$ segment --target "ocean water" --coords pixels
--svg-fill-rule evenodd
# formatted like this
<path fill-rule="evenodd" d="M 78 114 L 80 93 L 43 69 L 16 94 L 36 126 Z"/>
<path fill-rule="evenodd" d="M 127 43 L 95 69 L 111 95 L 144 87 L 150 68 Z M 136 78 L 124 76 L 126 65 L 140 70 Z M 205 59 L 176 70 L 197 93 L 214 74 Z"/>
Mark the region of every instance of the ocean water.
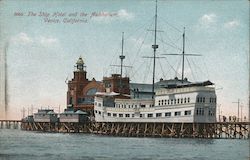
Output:
<path fill-rule="evenodd" d="M 38 159 L 47 160 L 121 160 L 249 160 L 249 140 L 229 139 L 194 139 L 186 138 L 188 139 L 176 138 L 149 138 L 115 137 L 104 136 L 88 134 L 79 134 L 73 133 L 69 134 L 59 133 L 46 133 L 16 130 L 14 129 L 0 129 L 0 160 L 27 160 L 31 159 L 34 160 Z"/>

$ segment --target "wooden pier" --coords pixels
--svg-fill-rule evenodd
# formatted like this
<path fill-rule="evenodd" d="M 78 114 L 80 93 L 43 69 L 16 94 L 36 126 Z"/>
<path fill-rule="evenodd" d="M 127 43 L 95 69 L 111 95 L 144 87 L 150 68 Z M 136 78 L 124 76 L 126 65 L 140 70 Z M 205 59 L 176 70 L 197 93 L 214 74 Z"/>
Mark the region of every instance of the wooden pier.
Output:
<path fill-rule="evenodd" d="M 213 123 L 103 123 L 97 122 L 93 124 L 93 128 L 92 133 L 108 135 L 116 136 L 137 137 L 161 137 L 184 138 L 234 138 L 245 139 L 249 138 L 249 122 L 227 122 L 221 123 L 223 122 Z"/>
<path fill-rule="evenodd" d="M 0 129 L 5 129 L 3 128 L 8 129 L 19 129 L 21 125 L 21 120 L 0 120 Z"/>
<path fill-rule="evenodd" d="M 81 123 L 63 122 L 58 122 L 54 123 L 46 122 L 22 122 L 21 128 L 22 130 L 33 131 L 50 132 L 70 133 L 91 133 L 90 131 L 91 123 Z"/>
<path fill-rule="evenodd" d="M 22 122 L 21 128 L 22 130 L 37 131 L 49 132 L 76 133 L 90 133 L 104 135 L 114 136 L 137 137 L 161 137 L 184 138 L 213 138 L 248 139 L 250 134 L 249 128 L 250 124 L 249 122 L 227 122 L 205 123 L 123 123 L 101 122 L 77 123 L 64 123 L 56 122 L 58 123 L 32 122 Z"/>

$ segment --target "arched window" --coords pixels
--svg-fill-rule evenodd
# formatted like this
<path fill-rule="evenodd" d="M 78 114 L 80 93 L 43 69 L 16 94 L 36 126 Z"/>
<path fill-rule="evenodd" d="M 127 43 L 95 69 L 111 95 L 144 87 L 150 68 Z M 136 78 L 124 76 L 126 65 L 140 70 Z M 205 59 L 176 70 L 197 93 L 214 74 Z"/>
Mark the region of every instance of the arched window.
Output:
<path fill-rule="evenodd" d="M 86 95 L 92 96 L 95 95 L 96 91 L 97 93 L 97 88 L 93 88 L 89 89 L 86 93 Z"/>

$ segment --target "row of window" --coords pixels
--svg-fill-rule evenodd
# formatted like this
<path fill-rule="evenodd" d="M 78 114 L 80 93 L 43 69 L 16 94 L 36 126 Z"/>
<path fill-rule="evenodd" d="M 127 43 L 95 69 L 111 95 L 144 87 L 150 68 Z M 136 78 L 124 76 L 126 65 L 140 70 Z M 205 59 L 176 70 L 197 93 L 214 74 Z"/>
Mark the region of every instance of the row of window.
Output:
<path fill-rule="evenodd" d="M 135 104 L 130 104 L 132 105 L 128 104 L 115 104 L 115 107 L 118 108 L 134 108 L 141 107 L 139 108 L 144 108 L 147 106 L 144 104 L 137 104 L 139 105 Z M 94 104 L 99 106 L 97 107 L 101 107 L 101 103 L 94 102 L 96 103 Z M 154 105 L 152 104 L 147 105 L 150 107 L 154 107 Z"/>
<path fill-rule="evenodd" d="M 206 102 L 206 98 L 204 97 L 197 97 L 197 98 L 196 102 L 199 103 L 205 103 Z M 209 98 L 209 103 L 216 103 L 216 98 Z"/>
<path fill-rule="evenodd" d="M 119 114 L 115 113 L 111 114 L 112 113 L 107 113 L 107 114 L 110 118 L 111 116 L 114 117 L 124 117 L 128 118 L 132 117 L 132 118 L 136 115 L 132 114 Z M 171 117 L 171 112 L 166 112 L 165 114 L 163 113 L 156 113 L 155 116 L 156 117 Z M 146 117 L 146 115 L 147 115 L 148 118 L 150 118 L 154 117 L 154 114 L 152 113 L 147 114 L 141 114 L 140 113 L 140 117 Z M 174 116 L 181 116 L 181 111 L 176 111 L 175 113 L 174 111 Z M 188 111 L 184 111 L 184 115 L 191 115 L 191 110 L 186 110 Z M 95 110 L 95 113 L 101 115 L 101 111 L 99 111 Z"/>
<path fill-rule="evenodd" d="M 163 100 L 159 100 L 158 103 L 159 106 L 164 105 L 170 105 L 177 104 L 190 103 L 190 98 L 188 97 L 189 98 L 184 97 L 186 98 L 171 99 L 165 100 L 167 99 Z"/>
<path fill-rule="evenodd" d="M 145 108 L 146 106 L 145 104 L 136 105 L 138 104 L 130 104 L 132 105 L 128 104 L 116 104 L 115 106 L 118 108 L 138 108 L 136 107 Z M 155 105 L 151 104 L 147 106 L 149 106 L 149 107 L 153 107 Z"/>
<path fill-rule="evenodd" d="M 196 111 L 196 115 L 203 116 L 204 116 L 204 108 L 197 108 Z M 210 116 L 214 116 L 215 115 L 215 111 L 214 113 L 213 111 L 209 109 L 208 112 L 209 117 Z"/>

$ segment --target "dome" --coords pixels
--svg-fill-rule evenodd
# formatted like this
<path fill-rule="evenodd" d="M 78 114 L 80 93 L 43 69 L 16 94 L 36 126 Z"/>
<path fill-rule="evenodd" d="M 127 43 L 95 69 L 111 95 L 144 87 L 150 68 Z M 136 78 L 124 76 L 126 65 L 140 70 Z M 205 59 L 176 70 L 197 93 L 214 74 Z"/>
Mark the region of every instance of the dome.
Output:
<path fill-rule="evenodd" d="M 83 57 L 79 57 L 79 58 L 76 63 L 77 65 L 81 65 L 85 63 L 84 62 L 82 58 Z"/>

